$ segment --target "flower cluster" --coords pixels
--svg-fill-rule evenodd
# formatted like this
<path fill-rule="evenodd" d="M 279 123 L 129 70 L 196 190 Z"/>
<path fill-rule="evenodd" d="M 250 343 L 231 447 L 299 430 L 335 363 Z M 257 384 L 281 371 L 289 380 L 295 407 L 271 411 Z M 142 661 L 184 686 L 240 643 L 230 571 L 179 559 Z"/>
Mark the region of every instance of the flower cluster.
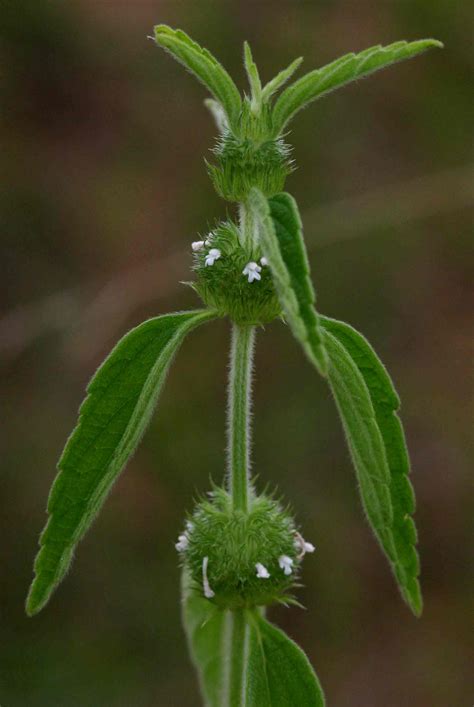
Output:
<path fill-rule="evenodd" d="M 257 262 L 251 261 L 247 263 L 241 273 L 248 278 L 248 282 L 251 283 L 256 280 L 261 281 L 261 275 L 262 267 L 268 265 L 267 257 L 266 259 L 263 255 L 260 259 L 260 266 Z M 210 248 L 205 256 L 204 263 L 205 266 L 212 266 L 222 255 L 221 251 L 217 248 L 214 247 Z M 201 251 L 206 248 L 206 243 L 211 241 L 212 234 L 206 238 L 208 239 L 192 242 L 192 249 L 194 253 Z"/>
<path fill-rule="evenodd" d="M 245 606 L 267 605 L 276 602 L 288 603 L 292 601 L 291 590 L 295 583 L 301 562 L 306 552 L 314 552 L 314 547 L 305 541 L 297 530 L 293 518 L 274 499 L 264 495 L 252 497 L 248 514 L 233 509 L 229 494 L 221 488 L 215 488 L 207 498 L 198 503 L 193 514 L 187 521 L 185 530 L 179 537 L 176 546 L 185 567 L 189 571 L 196 589 L 201 595 L 222 607 L 233 609 Z"/>
<path fill-rule="evenodd" d="M 204 239 L 192 242 L 192 249 L 194 256 L 194 270 L 198 278 L 193 286 L 205 303 L 223 315 L 227 315 L 235 322 L 239 324 L 258 325 L 270 322 L 280 315 L 281 309 L 274 287 L 267 260 L 257 247 L 245 248 L 241 243 L 238 226 L 230 221 L 218 224 Z"/>

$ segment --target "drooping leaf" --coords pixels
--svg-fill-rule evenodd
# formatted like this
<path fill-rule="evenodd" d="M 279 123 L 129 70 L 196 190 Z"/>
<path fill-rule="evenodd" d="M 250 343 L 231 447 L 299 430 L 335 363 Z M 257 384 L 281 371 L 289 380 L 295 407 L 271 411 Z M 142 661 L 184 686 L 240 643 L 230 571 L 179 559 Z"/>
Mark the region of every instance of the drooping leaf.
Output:
<path fill-rule="evenodd" d="M 241 106 L 241 98 L 238 90 L 227 71 L 207 49 L 203 48 L 181 30 L 174 30 L 166 25 L 158 25 L 153 29 L 156 42 L 171 54 L 201 81 L 224 109 L 231 127 L 237 129 Z"/>
<path fill-rule="evenodd" d="M 326 331 L 325 341 L 330 363 L 328 375 L 329 382 L 339 411 L 358 480 L 361 497 L 370 525 L 392 563 L 395 559 L 395 550 L 392 531 L 393 519 L 393 512 L 390 495 L 390 475 L 383 440 L 377 422 L 369 391 L 363 377 L 354 361 L 345 348 L 332 333 Z"/>
<path fill-rule="evenodd" d="M 182 581 L 183 602 L 182 609 L 183 621 L 193 662 L 197 670 L 202 694 L 207 707 L 293 707 L 324 707 L 324 696 L 318 680 L 305 654 L 283 631 L 267 621 L 259 611 L 242 610 L 238 613 L 222 610 L 196 592 L 191 586 L 187 572 L 183 570 Z"/>
<path fill-rule="evenodd" d="M 273 113 L 273 126 L 275 136 L 280 134 L 297 112 L 319 97 L 336 89 L 352 81 L 366 76 L 378 70 L 400 61 L 413 57 L 433 47 L 443 47 L 442 43 L 433 39 L 425 39 L 412 42 L 400 41 L 384 47 L 378 45 L 367 49 L 357 54 L 351 53 L 345 55 L 323 67 L 310 72 L 285 89 L 276 102 Z"/>
<path fill-rule="evenodd" d="M 248 658 L 245 679 L 245 701 L 241 702 L 249 707 L 320 707 L 324 707 L 325 703 L 324 695 L 318 679 L 306 655 L 285 633 L 256 612 L 247 611 L 247 618 L 249 626 L 248 647 Z"/>
<path fill-rule="evenodd" d="M 409 458 L 401 422 L 397 414 L 400 406 L 400 401 L 388 373 L 373 349 L 364 337 L 349 325 L 336 320 L 321 316 L 320 321 L 324 330 L 334 337 L 357 368 L 364 381 L 369 393 L 377 424 L 383 441 L 390 476 L 389 488 L 393 517 L 390 527 L 390 543 L 385 549 L 390 560 L 403 597 L 414 613 L 420 615 L 422 608 L 422 599 L 418 580 L 419 570 L 419 561 L 415 546 L 417 539 L 416 529 L 411 515 L 415 512 L 414 492 L 408 476 L 410 469 Z M 330 369 L 329 380 L 333 385 L 333 375 L 339 376 Z M 331 344 L 327 343 L 328 349 L 331 354 Z"/>
<path fill-rule="evenodd" d="M 288 193 L 280 193 L 267 200 L 261 192 L 254 188 L 249 196 L 249 202 L 259 227 L 260 242 L 272 273 L 275 287 L 286 319 L 294 335 L 300 342 L 307 356 L 324 376 L 327 371 L 327 356 L 315 307 L 315 294 L 309 275 L 309 266 L 303 237 L 301 220 L 295 200 Z"/>
<path fill-rule="evenodd" d="M 185 335 L 197 325 L 214 317 L 210 311 L 196 311 L 161 316 L 145 322 L 128 333 L 116 346 L 91 380 L 87 390 L 88 394 L 80 410 L 78 423 L 67 443 L 58 465 L 59 473 L 52 487 L 48 503 L 49 519 L 40 539 L 40 549 L 35 562 L 35 577 L 28 596 L 26 610 L 29 615 L 35 614 L 45 605 L 65 574 L 71 562 L 74 549 L 93 521 L 115 480 L 136 448 L 149 422 L 171 362 Z"/>

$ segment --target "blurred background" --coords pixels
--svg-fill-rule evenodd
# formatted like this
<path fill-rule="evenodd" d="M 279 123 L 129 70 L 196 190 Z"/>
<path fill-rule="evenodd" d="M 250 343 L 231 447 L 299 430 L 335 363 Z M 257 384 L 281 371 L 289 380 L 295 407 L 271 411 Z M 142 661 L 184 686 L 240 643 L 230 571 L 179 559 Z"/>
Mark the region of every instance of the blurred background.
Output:
<path fill-rule="evenodd" d="M 215 53 L 243 88 L 242 40 L 249 39 L 265 81 L 300 54 L 308 71 L 347 52 L 397 40 L 434 36 L 447 46 L 387 70 L 325 98 L 297 117 L 290 137 L 298 169 L 286 182 L 301 207 L 321 312 L 348 321 L 365 333 L 388 366 L 403 400 L 403 417 L 412 457 L 425 601 L 424 617 L 416 621 L 402 603 L 387 566 L 365 523 L 339 421 L 327 388 L 281 323 L 270 325 L 258 336 L 254 454 L 260 484 L 275 483 L 295 509 L 306 537 L 317 546 L 317 553 L 307 560 L 300 599 L 309 609 L 273 609 L 270 615 L 302 645 L 316 667 L 331 707 L 463 707 L 474 703 L 469 666 L 472 655 L 472 486 L 468 454 L 473 392 L 468 353 L 472 327 L 469 287 L 472 274 L 472 65 L 470 3 L 450 0 L 255 2 L 78 0 L 70 3 L 4 0 L 0 7 L 1 166 L 0 219 L 2 278 L 0 333 L 1 394 L 0 555 L 0 702 L 3 707 L 107 707 L 198 706 L 197 684 L 187 655 L 179 611 L 179 574 L 174 543 L 195 495 L 223 477 L 225 452 L 225 385 L 229 327 L 225 320 L 194 332 L 179 353 L 149 432 L 78 552 L 72 571 L 43 614 L 27 620 L 23 607 L 56 462 L 74 422 L 86 383 L 105 354 L 128 329 L 152 315 L 199 306 L 195 295 L 178 281 L 189 279 L 190 242 L 231 209 L 214 194 L 203 163 L 216 131 L 203 104 L 205 90 L 147 38 L 156 22 L 180 26 Z"/>

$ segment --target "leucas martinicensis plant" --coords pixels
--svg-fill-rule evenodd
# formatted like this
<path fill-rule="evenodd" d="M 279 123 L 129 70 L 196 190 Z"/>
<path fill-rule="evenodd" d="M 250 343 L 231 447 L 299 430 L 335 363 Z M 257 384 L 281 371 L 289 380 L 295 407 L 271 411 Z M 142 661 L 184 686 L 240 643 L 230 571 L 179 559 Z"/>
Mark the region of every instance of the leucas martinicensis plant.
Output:
<path fill-rule="evenodd" d="M 206 101 L 220 132 L 207 170 L 218 193 L 227 201 L 238 204 L 236 218 L 217 224 L 208 234 L 192 243 L 194 288 L 205 304 L 205 309 L 164 315 L 148 320 L 129 332 L 116 346 L 90 382 L 77 425 L 64 450 L 48 504 L 49 520 L 41 536 L 33 583 L 26 604 L 30 616 L 42 609 L 68 570 L 76 546 L 93 521 L 117 477 L 136 448 L 150 420 L 173 357 L 187 334 L 198 326 L 219 317 L 229 317 L 232 328 L 228 414 L 228 462 L 224 487 L 215 487 L 195 504 L 176 545 L 182 569 L 183 621 L 206 705 L 220 707 L 243 705 L 261 707 L 324 705 L 323 691 L 303 651 L 264 616 L 266 607 L 277 602 L 293 605 L 305 555 L 314 551 L 288 510 L 270 494 L 257 492 L 250 475 L 249 458 L 252 361 L 256 328 L 275 320 L 284 320 L 316 370 L 327 379 L 337 405 L 357 477 L 362 503 L 369 523 L 391 567 L 403 598 L 417 617 L 422 611 L 415 526 L 411 516 L 416 506 L 409 476 L 409 460 L 398 412 L 399 399 L 386 370 L 365 338 L 348 324 L 317 314 L 299 212 L 295 199 L 282 190 L 293 165 L 286 140 L 290 123 L 298 111 L 330 91 L 389 65 L 442 45 L 432 39 L 372 47 L 358 54 L 351 53 L 296 80 L 275 97 L 302 63 L 299 58 L 263 87 L 248 44 L 244 44 L 244 61 L 251 91 L 242 97 L 223 65 L 181 31 L 161 25 L 155 28 L 154 40 L 195 75 L 212 94 Z"/>

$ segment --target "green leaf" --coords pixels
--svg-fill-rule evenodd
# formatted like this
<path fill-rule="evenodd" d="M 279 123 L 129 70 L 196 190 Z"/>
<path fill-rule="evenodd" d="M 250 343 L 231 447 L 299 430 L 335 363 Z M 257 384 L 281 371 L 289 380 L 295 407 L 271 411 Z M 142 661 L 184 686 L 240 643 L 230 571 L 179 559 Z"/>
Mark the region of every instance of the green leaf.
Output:
<path fill-rule="evenodd" d="M 119 342 L 91 380 L 87 390 L 88 394 L 80 410 L 78 423 L 67 443 L 58 465 L 59 473 L 52 487 L 48 503 L 49 519 L 40 539 L 40 549 L 35 562 L 35 578 L 30 589 L 26 606 L 27 614 L 32 615 L 42 609 L 67 571 L 72 559 L 74 549 L 95 518 L 115 480 L 138 445 L 152 414 L 171 362 L 184 337 L 192 328 L 216 316 L 210 311 L 197 311 L 161 316 L 147 321 L 131 331 Z"/>
<path fill-rule="evenodd" d="M 248 661 L 245 679 L 245 704 L 249 707 L 317 707 L 324 707 L 325 703 L 323 691 L 308 659 L 301 649 L 281 630 L 257 613 L 248 611 L 249 634 Z"/>
<path fill-rule="evenodd" d="M 229 672 L 227 663 L 230 655 L 230 648 L 229 641 L 232 617 L 230 611 L 224 611 L 192 589 L 191 582 L 187 571 L 183 569 L 182 576 L 182 619 L 192 660 L 198 674 L 201 692 L 206 704 L 212 707 L 222 707 L 228 700 L 224 701 L 224 692 L 228 692 Z"/>
<path fill-rule="evenodd" d="M 367 49 L 357 54 L 350 53 L 321 68 L 308 73 L 286 89 L 275 103 L 273 114 L 273 126 L 275 136 L 280 134 L 297 112 L 319 97 L 336 89 L 352 81 L 366 76 L 376 71 L 392 64 L 415 56 L 433 47 L 443 47 L 442 43 L 433 39 L 425 39 L 412 42 L 400 41 L 384 47 L 378 45 Z"/>
<path fill-rule="evenodd" d="M 263 87 L 262 94 L 262 100 L 267 103 L 271 97 L 286 83 L 297 70 L 303 61 L 303 57 L 300 57 L 295 60 L 286 68 L 280 72 Z"/>
<path fill-rule="evenodd" d="M 238 89 L 228 73 L 212 54 L 191 39 L 187 34 L 180 30 L 175 30 L 165 25 L 157 25 L 154 29 L 155 41 L 181 63 L 203 83 L 223 108 L 227 116 L 231 128 L 237 130 L 241 108 L 241 99 Z"/>
<path fill-rule="evenodd" d="M 303 237 L 301 220 L 295 200 L 288 193 L 280 193 L 267 200 L 259 190 L 255 188 L 250 192 L 249 203 L 258 224 L 260 242 L 272 273 L 276 291 L 285 316 L 294 335 L 300 342 L 307 356 L 324 376 L 327 372 L 327 356 L 315 307 L 315 294 L 309 275 L 309 266 Z"/>
<path fill-rule="evenodd" d="M 389 471 L 389 489 L 392 512 L 392 519 L 388 531 L 381 535 L 382 544 L 391 564 L 403 597 L 414 613 L 420 616 L 422 609 L 422 600 L 418 578 L 420 569 L 418 555 L 415 548 L 417 537 L 416 529 L 411 515 L 415 512 L 414 492 L 408 476 L 410 469 L 409 458 L 401 422 L 397 414 L 400 406 L 400 401 L 387 371 L 366 339 L 349 325 L 336 320 L 320 316 L 321 325 L 330 337 L 335 339 L 344 352 L 337 352 L 329 372 L 329 380 L 335 389 L 342 385 L 336 368 L 344 368 L 339 362 L 343 356 L 353 363 L 346 366 L 350 370 L 355 365 L 369 394 L 373 412 L 370 419 L 372 425 L 373 413 L 383 442 L 387 467 Z M 327 345 L 330 356 L 333 348 L 328 340 Z M 350 388 L 346 380 L 346 389 Z M 365 391 L 359 395 L 365 397 Z"/>
<path fill-rule="evenodd" d="M 253 59 L 250 46 L 248 42 L 244 42 L 244 64 L 251 90 L 252 102 L 251 101 L 252 110 L 256 112 L 260 109 L 261 101 L 262 88 L 258 69 Z"/>
<path fill-rule="evenodd" d="M 324 697 L 318 680 L 307 658 L 301 649 L 279 629 L 270 623 L 257 611 L 234 612 L 221 610 L 214 604 L 203 597 L 191 587 L 188 574 L 184 569 L 182 577 L 183 598 L 182 615 L 193 663 L 197 670 L 202 694 L 208 707 L 221 707 L 246 705 L 248 707 L 324 707 Z"/>

